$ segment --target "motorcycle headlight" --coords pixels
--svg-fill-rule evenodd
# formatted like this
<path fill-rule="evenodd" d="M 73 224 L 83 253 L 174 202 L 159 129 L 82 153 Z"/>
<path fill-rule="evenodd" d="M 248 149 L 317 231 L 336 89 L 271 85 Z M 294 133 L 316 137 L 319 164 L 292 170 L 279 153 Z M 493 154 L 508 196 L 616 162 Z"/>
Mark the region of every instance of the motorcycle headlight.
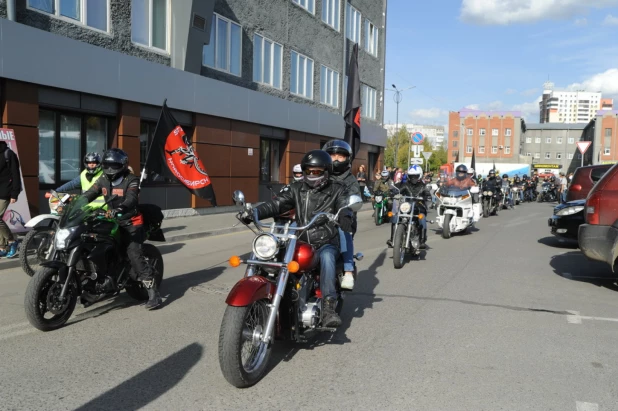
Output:
<path fill-rule="evenodd" d="M 253 251 L 256 256 L 260 259 L 264 260 L 268 260 L 274 257 L 278 251 L 278 243 L 277 239 L 273 235 L 266 233 L 259 235 L 254 239 L 253 246 Z"/>
<path fill-rule="evenodd" d="M 383 197 L 381 196 L 376 196 L 375 199 L 376 202 L 381 202 L 383 199 Z"/>
<path fill-rule="evenodd" d="M 399 210 L 402 213 L 409 213 L 411 209 L 411 204 L 406 202 L 400 205 Z"/>
<path fill-rule="evenodd" d="M 484 196 L 487 196 L 488 194 L 487 190 L 486 192 L 485 190 L 483 193 Z"/>
<path fill-rule="evenodd" d="M 64 250 L 68 245 L 70 238 L 73 233 L 77 228 L 77 227 L 66 229 L 58 229 L 55 234 L 54 238 L 55 244 L 54 242 L 54 247 L 58 250 Z"/>
<path fill-rule="evenodd" d="M 584 206 L 571 206 L 573 207 L 568 207 L 563 209 L 556 213 L 556 215 L 563 216 L 572 215 L 582 211 L 584 208 Z"/>

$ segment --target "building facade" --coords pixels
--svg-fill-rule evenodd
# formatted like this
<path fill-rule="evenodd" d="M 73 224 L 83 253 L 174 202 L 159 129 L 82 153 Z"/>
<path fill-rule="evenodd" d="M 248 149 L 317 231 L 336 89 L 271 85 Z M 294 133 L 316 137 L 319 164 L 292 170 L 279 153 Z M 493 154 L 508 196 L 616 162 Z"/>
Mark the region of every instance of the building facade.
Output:
<path fill-rule="evenodd" d="M 571 91 L 560 91 L 554 90 L 554 85 L 550 82 L 545 82 L 543 94 L 539 103 L 540 115 L 540 123 L 572 123 L 587 124 L 590 120 L 596 116 L 596 112 L 601 109 L 608 110 L 613 109 L 613 99 L 602 98 L 601 92 Z"/>
<path fill-rule="evenodd" d="M 126 151 L 136 172 L 144 165 L 164 98 L 192 141 L 212 180 L 219 205 L 231 205 L 231 193 L 240 188 L 251 203 L 269 198 L 268 185 L 279 186 L 289 182 L 293 165 L 299 162 L 306 151 L 320 147 L 330 139 L 344 137 L 345 74 L 352 46 L 359 43 L 359 66 L 363 100 L 362 145 L 354 167 L 364 164 L 371 170 L 381 169 L 387 131 L 382 127 L 386 25 L 386 0 L 232 0 L 178 1 L 164 0 L 77 2 L 27 0 L 0 0 L 0 87 L 2 127 L 15 129 L 27 196 L 33 215 L 46 210 L 45 192 L 78 175 L 84 153 L 118 146 Z M 211 203 L 191 195 L 182 185 L 150 174 L 142 187 L 141 200 L 167 209 L 208 208 Z"/>
<path fill-rule="evenodd" d="M 584 161 L 585 165 L 594 164 L 613 164 L 618 162 L 618 110 L 600 110 L 596 113 L 596 117 L 587 125 L 583 138 L 586 141 L 591 141 L 591 144 L 584 156 Z"/>
<path fill-rule="evenodd" d="M 520 151 L 520 155 L 531 159 L 531 164 L 541 172 L 543 169 L 550 170 L 557 174 L 560 170 L 566 173 L 573 171 L 581 165 L 581 156 L 577 147 L 577 142 L 584 140 L 584 134 L 587 124 L 539 123 L 527 123 L 525 132 L 521 142 Z"/>
<path fill-rule="evenodd" d="M 522 134 L 525 129 L 525 125 L 520 112 L 516 111 L 487 111 L 467 109 L 462 109 L 457 112 L 449 112 L 448 163 L 460 162 L 469 163 L 472 157 L 473 151 L 477 162 L 516 163 L 522 162 L 518 150 Z"/>
<path fill-rule="evenodd" d="M 394 124 L 387 124 L 383 126 L 386 129 L 389 136 L 395 135 L 398 126 L 401 130 L 404 126 L 409 133 L 421 132 L 430 143 L 433 150 L 443 147 L 445 142 L 445 126 L 429 125 L 422 125 L 409 123 L 407 124 L 402 124 L 398 125 Z"/>

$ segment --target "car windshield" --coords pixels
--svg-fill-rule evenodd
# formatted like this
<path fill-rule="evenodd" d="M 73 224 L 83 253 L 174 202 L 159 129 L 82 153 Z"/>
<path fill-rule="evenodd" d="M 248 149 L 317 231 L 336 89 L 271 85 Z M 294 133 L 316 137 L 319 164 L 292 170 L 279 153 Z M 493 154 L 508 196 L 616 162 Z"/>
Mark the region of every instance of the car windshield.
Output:
<path fill-rule="evenodd" d="M 59 223 L 59 227 L 67 228 L 74 227 L 79 225 L 85 220 L 93 214 L 94 210 L 89 204 L 88 200 L 83 196 L 77 196 L 70 202 L 64 211 L 64 213 Z"/>

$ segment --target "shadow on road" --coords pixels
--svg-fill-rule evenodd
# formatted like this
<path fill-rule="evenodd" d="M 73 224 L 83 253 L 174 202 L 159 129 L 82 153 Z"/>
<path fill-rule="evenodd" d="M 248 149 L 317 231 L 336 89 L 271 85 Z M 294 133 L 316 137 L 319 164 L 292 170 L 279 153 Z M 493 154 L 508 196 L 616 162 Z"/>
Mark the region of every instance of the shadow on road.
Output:
<path fill-rule="evenodd" d="M 604 287 L 614 291 L 618 291 L 618 287 L 616 284 L 618 278 L 617 274 L 612 272 L 610 267 L 606 264 L 602 262 L 592 261 L 588 259 L 579 251 L 574 251 L 563 254 L 554 256 L 550 261 L 550 265 L 554 269 L 554 273 L 564 278 L 576 281 L 585 282 L 592 284 L 599 287 Z"/>
<path fill-rule="evenodd" d="M 188 228 L 185 226 L 177 226 L 173 227 L 166 227 L 162 228 L 163 233 L 166 234 L 170 232 L 184 230 L 182 229 Z"/>
<path fill-rule="evenodd" d="M 165 297 L 162 308 L 165 308 L 178 299 L 185 295 L 186 291 L 194 287 L 213 280 L 222 274 L 227 267 L 222 265 L 224 263 L 221 263 L 216 266 L 211 267 L 185 274 L 175 276 L 164 280 L 161 286 L 161 295 Z"/>
<path fill-rule="evenodd" d="M 78 408 L 77 411 L 95 410 L 135 410 L 146 406 L 160 397 L 180 382 L 185 376 L 201 359 L 203 352 L 203 347 L 196 343 L 189 345 L 131 378 Z"/>
<path fill-rule="evenodd" d="M 161 253 L 163 255 L 171 253 L 178 251 L 184 247 L 186 243 L 176 243 L 172 244 L 164 245 L 157 247 Z"/>
<path fill-rule="evenodd" d="M 538 243 L 552 247 L 556 248 L 573 249 L 578 249 L 578 243 L 576 239 L 562 239 L 555 236 L 548 236 L 538 240 Z"/>

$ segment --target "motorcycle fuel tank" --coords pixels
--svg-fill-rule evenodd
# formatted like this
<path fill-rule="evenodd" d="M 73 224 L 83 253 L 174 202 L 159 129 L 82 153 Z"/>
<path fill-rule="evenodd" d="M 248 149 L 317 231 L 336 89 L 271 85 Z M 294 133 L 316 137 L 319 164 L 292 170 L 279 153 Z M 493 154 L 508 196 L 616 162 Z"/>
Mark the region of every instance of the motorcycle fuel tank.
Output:
<path fill-rule="evenodd" d="M 296 247 L 294 258 L 294 261 L 298 262 L 301 271 L 307 271 L 313 268 L 313 264 L 314 256 L 315 252 L 312 246 L 308 244 L 299 242 Z"/>

